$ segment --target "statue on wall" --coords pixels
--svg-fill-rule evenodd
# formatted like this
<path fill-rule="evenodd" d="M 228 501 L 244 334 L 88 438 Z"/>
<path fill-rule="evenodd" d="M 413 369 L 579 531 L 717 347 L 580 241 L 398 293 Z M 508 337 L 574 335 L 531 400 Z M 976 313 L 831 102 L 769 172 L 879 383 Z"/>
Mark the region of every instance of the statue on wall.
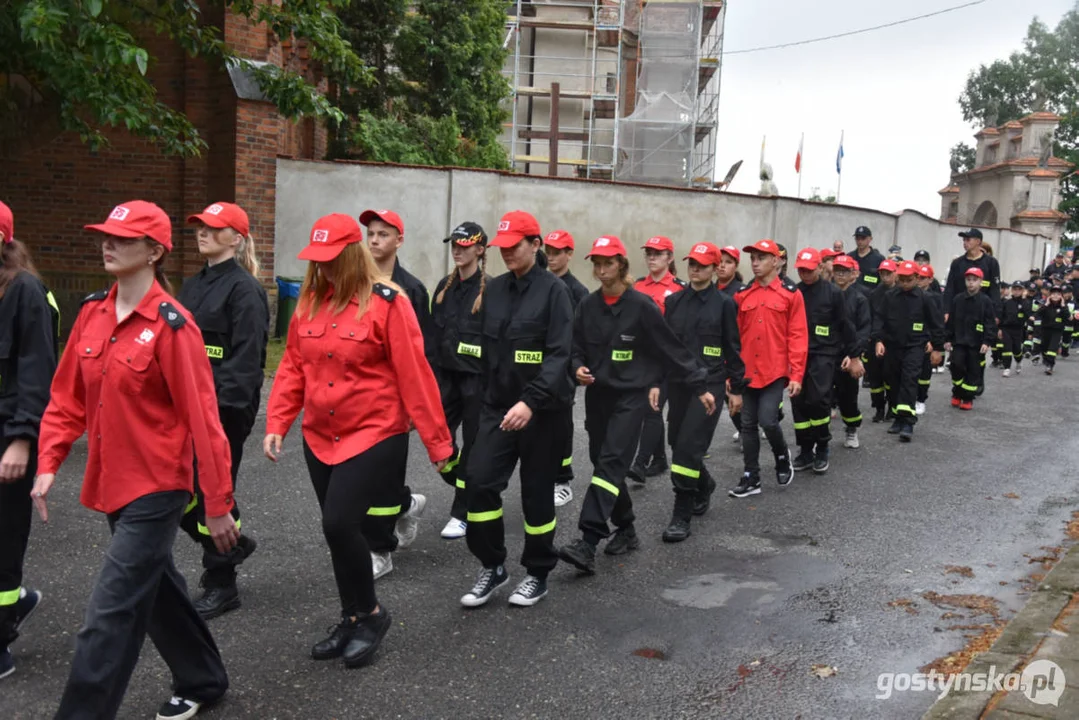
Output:
<path fill-rule="evenodd" d="M 770 163 L 762 163 L 760 173 L 761 187 L 758 193 L 761 196 L 779 196 L 778 186 L 773 181 L 773 170 Z"/>
<path fill-rule="evenodd" d="M 1054 134 L 1054 130 L 1046 130 L 1039 138 L 1040 155 L 1038 165 L 1041 168 L 1048 168 L 1049 161 L 1053 154 Z"/>

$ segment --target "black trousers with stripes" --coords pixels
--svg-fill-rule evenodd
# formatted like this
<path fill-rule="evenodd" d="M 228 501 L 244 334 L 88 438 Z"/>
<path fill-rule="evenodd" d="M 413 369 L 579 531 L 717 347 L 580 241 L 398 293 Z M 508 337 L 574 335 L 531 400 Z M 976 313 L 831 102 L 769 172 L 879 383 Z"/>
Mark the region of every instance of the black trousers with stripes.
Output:
<path fill-rule="evenodd" d="M 672 383 L 669 388 L 669 403 L 668 418 L 669 440 L 672 449 L 671 468 L 671 478 L 675 494 L 705 495 L 715 488 L 715 483 L 704 463 L 704 457 L 711 443 L 720 418 L 723 414 L 723 402 L 726 392 L 725 383 L 711 384 L 708 389 L 716 399 L 716 411 L 709 416 L 695 393 L 686 385 Z"/>

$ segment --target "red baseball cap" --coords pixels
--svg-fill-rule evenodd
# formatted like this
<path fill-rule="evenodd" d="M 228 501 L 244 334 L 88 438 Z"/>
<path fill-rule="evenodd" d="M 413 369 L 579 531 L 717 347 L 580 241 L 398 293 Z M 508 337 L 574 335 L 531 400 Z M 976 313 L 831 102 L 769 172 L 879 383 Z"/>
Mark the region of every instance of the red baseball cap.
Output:
<path fill-rule="evenodd" d="M 0 200 L 0 231 L 3 235 L 3 243 L 10 243 L 13 239 L 14 225 L 13 214 L 10 208 Z"/>
<path fill-rule="evenodd" d="M 720 250 L 712 243 L 705 242 L 694 245 L 688 255 L 683 259 L 688 260 L 692 259 L 702 265 L 714 265 L 719 263 Z"/>
<path fill-rule="evenodd" d="M 920 277 L 930 278 L 934 278 L 934 271 L 931 265 L 926 264 L 919 267 L 919 271 L 918 273 Z"/>
<path fill-rule="evenodd" d="M 820 250 L 821 261 L 823 262 L 828 260 L 833 259 L 842 254 L 841 253 L 829 248 L 825 248 Z"/>
<path fill-rule="evenodd" d="M 984 279 L 984 274 L 982 270 L 976 267 L 971 267 L 966 270 L 964 276 L 973 275 L 981 279 Z"/>
<path fill-rule="evenodd" d="M 395 212 L 390 210 L 365 210 L 359 217 L 359 222 L 366 227 L 374 220 L 381 220 L 386 223 L 397 229 L 399 233 L 404 234 L 404 226 L 403 221 L 399 215 Z"/>
<path fill-rule="evenodd" d="M 834 260 L 834 266 L 838 268 L 845 268 L 851 270 L 856 270 L 860 268 L 852 256 L 844 254 L 838 254 Z"/>
<path fill-rule="evenodd" d="M 670 238 L 663 236 L 653 236 L 647 240 L 645 244 L 641 247 L 644 249 L 651 249 L 659 251 L 674 251 L 674 246 L 673 242 Z"/>
<path fill-rule="evenodd" d="M 169 252 L 173 248 L 171 222 L 167 214 L 157 205 L 146 201 L 132 200 L 116 206 L 103 223 L 86 225 L 85 229 L 98 231 L 115 237 L 132 238 L 148 237 L 163 246 Z"/>
<path fill-rule="evenodd" d="M 319 262 L 328 262 L 334 260 L 348 244 L 361 242 L 364 234 L 355 218 L 349 215 L 339 213 L 335 213 L 321 217 L 316 221 L 311 230 L 309 245 L 298 254 L 298 259 Z"/>
<path fill-rule="evenodd" d="M 725 253 L 731 257 L 737 262 L 740 262 L 740 258 L 741 252 L 737 247 L 733 246 L 725 246 L 719 249 L 720 253 Z M 719 259 L 717 256 L 717 260 Z"/>
<path fill-rule="evenodd" d="M 762 239 L 753 244 L 743 247 L 743 251 L 748 252 L 759 252 L 773 255 L 780 258 L 782 254 L 778 244 L 769 239 Z"/>
<path fill-rule="evenodd" d="M 200 222 L 212 228 L 219 229 L 230 227 L 244 236 L 249 236 L 249 220 L 245 211 L 237 205 L 231 203 L 221 202 L 212 204 L 201 213 L 189 216 L 187 220 L 189 224 Z"/>
<path fill-rule="evenodd" d="M 622 241 L 618 237 L 611 235 L 606 236 L 602 236 L 594 241 L 591 251 L 585 258 L 590 258 L 594 256 L 601 257 L 611 257 L 619 255 L 626 256 L 626 250 Z"/>
<path fill-rule="evenodd" d="M 501 248 L 510 248 L 514 247 L 527 237 L 542 236 L 539 223 L 534 216 L 527 212 L 517 210 L 505 214 L 499 222 L 498 231 L 490 245 Z"/>
<path fill-rule="evenodd" d="M 911 261 L 905 261 L 900 264 L 895 272 L 900 276 L 909 276 L 918 274 L 919 266 Z"/>
<path fill-rule="evenodd" d="M 804 269 L 812 271 L 818 268 L 822 261 L 821 252 L 814 248 L 805 248 L 798 251 L 795 265 L 796 269 Z"/>
<path fill-rule="evenodd" d="M 878 272 L 882 271 L 897 272 L 897 266 L 895 262 L 890 260 L 883 260 L 878 267 Z"/>
<path fill-rule="evenodd" d="M 574 249 L 574 238 L 568 231 L 562 230 L 557 230 L 548 234 L 545 239 L 544 244 L 550 247 L 558 249 Z"/>

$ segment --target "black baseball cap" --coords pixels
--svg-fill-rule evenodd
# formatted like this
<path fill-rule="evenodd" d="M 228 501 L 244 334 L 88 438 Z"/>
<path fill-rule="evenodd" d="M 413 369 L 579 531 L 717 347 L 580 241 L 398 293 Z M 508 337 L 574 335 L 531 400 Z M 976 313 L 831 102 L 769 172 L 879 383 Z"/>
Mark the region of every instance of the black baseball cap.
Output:
<path fill-rule="evenodd" d="M 924 249 L 919 249 L 914 255 L 914 260 L 917 261 L 924 259 L 924 260 L 929 261 L 930 260 L 930 256 L 929 252 Z"/>
<path fill-rule="evenodd" d="M 966 231 L 958 233 L 959 236 L 963 238 L 975 238 L 980 240 L 984 239 L 982 233 L 978 228 L 972 228 Z"/>
<path fill-rule="evenodd" d="M 1040 269 L 1038 268 L 1031 268 L 1029 272 L 1032 275 L 1040 275 L 1041 273 Z"/>
<path fill-rule="evenodd" d="M 870 229 L 866 226 L 858 226 L 854 232 L 854 237 L 872 237 L 872 233 Z"/>
<path fill-rule="evenodd" d="M 894 243 L 888 250 L 889 254 L 894 254 L 898 255 L 902 253 L 902 247 Z"/>
<path fill-rule="evenodd" d="M 1060 251 L 1056 253 L 1055 257 L 1058 258 L 1064 258 L 1065 256 L 1064 252 Z"/>
<path fill-rule="evenodd" d="M 1014 288 L 1026 288 L 1028 284 L 1021 281 L 1015 281 L 1010 285 Z"/>
<path fill-rule="evenodd" d="M 488 238 L 482 227 L 478 224 L 474 222 L 469 221 L 460 224 L 450 233 L 449 237 L 445 238 L 443 242 L 453 242 L 459 245 L 466 247 L 477 244 L 487 246 Z"/>

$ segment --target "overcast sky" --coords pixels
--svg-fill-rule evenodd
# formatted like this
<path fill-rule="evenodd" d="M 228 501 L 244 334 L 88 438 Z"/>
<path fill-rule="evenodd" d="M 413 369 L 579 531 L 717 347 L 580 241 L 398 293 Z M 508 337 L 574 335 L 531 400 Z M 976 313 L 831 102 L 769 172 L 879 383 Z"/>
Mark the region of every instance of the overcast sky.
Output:
<path fill-rule="evenodd" d="M 900 26 L 806 46 L 724 57 L 723 63 L 716 174 L 721 179 L 736 160 L 745 160 L 731 190 L 755 194 L 760 186 L 757 174 L 762 134 L 767 136 L 766 160 L 772 164 L 781 196 L 795 196 L 799 184 L 794 164 L 801 132 L 805 132 L 802 197 L 818 186 L 823 196 L 837 189 L 835 164 L 841 129 L 845 134 L 841 203 L 895 212 L 909 207 L 937 218 L 941 202 L 937 192 L 949 182 L 949 147 L 962 140 L 973 144 L 973 129 L 963 121 L 957 100 L 970 70 L 1020 49 L 1027 28 L 1034 15 L 1053 27 L 1076 0 L 986 0 L 983 4 Z M 725 46 L 730 51 L 795 41 L 868 27 L 963 4 L 966 0 L 908 0 L 900 4 L 875 0 L 729 0 Z"/>

